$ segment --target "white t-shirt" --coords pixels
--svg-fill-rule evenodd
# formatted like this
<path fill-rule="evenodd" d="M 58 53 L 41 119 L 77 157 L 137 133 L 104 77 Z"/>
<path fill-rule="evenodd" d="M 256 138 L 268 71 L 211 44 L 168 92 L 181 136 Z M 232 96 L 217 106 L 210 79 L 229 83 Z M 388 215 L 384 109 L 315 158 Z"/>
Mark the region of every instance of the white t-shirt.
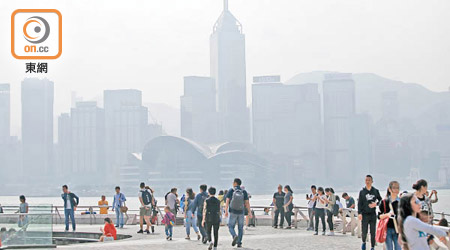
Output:
<path fill-rule="evenodd" d="M 175 206 L 177 198 L 175 194 L 173 193 L 171 193 L 167 195 L 167 204 L 172 210 L 175 209 Z"/>
<path fill-rule="evenodd" d="M 319 200 L 319 197 L 316 200 L 316 208 L 320 208 L 321 209 L 326 208 L 327 203 L 321 203 L 323 202 Z M 322 200 L 326 200 L 327 198 L 327 196 L 325 195 L 324 195 L 320 196 L 320 197 Z"/>
<path fill-rule="evenodd" d="M 146 190 L 145 188 L 143 189 L 142 189 L 139 191 L 138 198 L 142 198 L 143 200 L 143 192 L 147 191 Z M 151 207 L 151 203 L 148 205 L 141 206 L 143 205 L 139 206 L 141 207 Z"/>
<path fill-rule="evenodd" d="M 308 203 L 307 207 L 309 208 L 313 208 L 315 203 L 315 201 L 309 200 Z M 309 197 L 311 199 L 315 196 L 312 194 L 310 194 Z"/>

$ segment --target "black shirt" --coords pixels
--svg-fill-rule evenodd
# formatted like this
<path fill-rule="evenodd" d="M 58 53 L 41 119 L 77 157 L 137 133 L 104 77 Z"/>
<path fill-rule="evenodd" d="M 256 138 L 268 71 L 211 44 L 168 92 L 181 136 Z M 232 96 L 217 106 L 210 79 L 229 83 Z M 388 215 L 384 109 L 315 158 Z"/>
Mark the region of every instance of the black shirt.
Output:
<path fill-rule="evenodd" d="M 380 202 L 379 207 L 380 212 L 378 217 L 383 214 L 388 213 L 391 211 L 389 204 L 391 203 L 394 211 L 395 217 L 397 220 L 399 199 L 392 201 L 392 204 L 389 198 L 387 198 Z M 387 226 L 389 228 L 395 228 L 393 219 L 389 219 Z"/>
<path fill-rule="evenodd" d="M 376 207 L 372 208 L 369 207 L 369 203 L 370 204 L 374 202 L 378 205 L 382 200 L 382 198 L 379 192 L 375 187 L 371 187 L 370 191 L 365 187 L 360 191 L 359 195 L 358 204 L 358 214 L 365 214 L 376 215 Z"/>
<path fill-rule="evenodd" d="M 281 208 L 284 204 L 284 200 L 285 194 L 284 192 L 278 193 L 280 192 L 275 192 L 277 193 L 274 193 L 273 197 L 275 200 L 275 204 L 274 204 L 277 208 Z"/>

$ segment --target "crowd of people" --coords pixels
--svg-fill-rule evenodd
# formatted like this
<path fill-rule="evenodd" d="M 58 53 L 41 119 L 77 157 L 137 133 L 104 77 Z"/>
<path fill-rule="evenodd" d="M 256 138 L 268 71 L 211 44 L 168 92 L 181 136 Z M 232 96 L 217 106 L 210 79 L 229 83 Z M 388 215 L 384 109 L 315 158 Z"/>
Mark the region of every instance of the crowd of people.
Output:
<path fill-rule="evenodd" d="M 434 217 L 432 205 L 438 201 L 437 190 L 428 191 L 428 183 L 422 179 L 417 181 L 413 186 L 414 193 L 400 192 L 400 182 L 391 180 L 386 191 L 386 195 L 382 197 L 379 190 L 373 186 L 373 178 L 370 174 L 365 179 L 365 185 L 359 193 L 357 200 L 345 192 L 339 197 L 331 187 L 311 186 L 311 193 L 306 195 L 309 218 L 307 229 L 318 236 L 320 225 L 322 230 L 322 235 L 334 236 L 334 218 L 343 212 L 344 207 L 358 212 L 358 218 L 361 222 L 362 240 L 361 250 L 365 250 L 370 232 L 370 249 L 374 249 L 377 242 L 384 243 L 386 250 L 397 250 L 402 249 L 411 250 L 428 249 L 437 245 L 435 241 L 439 240 L 446 243 L 447 232 L 441 228 L 433 225 Z M 205 184 L 199 186 L 197 195 L 192 188 L 188 188 L 182 198 L 178 198 L 177 188 L 172 188 L 165 196 L 164 214 L 161 221 L 165 228 L 166 240 L 171 241 L 173 237 L 173 228 L 177 223 L 177 214 L 180 210 L 184 215 L 184 223 L 186 234 L 185 240 L 191 240 L 191 227 L 194 232 L 197 240 L 209 245 L 208 249 L 217 249 L 219 237 L 219 229 L 221 225 L 227 225 L 232 239 L 232 246 L 242 247 L 244 227 L 254 215 L 250 209 L 249 194 L 242 185 L 242 181 L 237 177 L 233 182 L 233 186 L 228 190 L 217 191 L 215 187 L 209 187 Z M 294 193 L 289 185 L 279 185 L 273 196 L 273 227 L 291 229 L 294 204 Z M 140 220 L 138 233 L 147 234 L 154 233 L 159 211 L 153 190 L 141 182 L 138 197 L 140 205 L 139 211 Z M 117 185 L 111 207 L 116 216 L 115 223 L 108 217 L 104 218 L 105 224 L 101 230 L 102 234 L 100 241 L 112 241 L 117 239 L 117 228 L 124 228 L 124 214 L 127 213 L 126 198 Z M 73 233 L 76 229 L 75 212 L 79 203 L 79 197 L 68 189 L 68 185 L 63 185 L 61 197 L 64 201 L 65 231 L 68 232 L 71 221 Z M 28 204 L 24 195 L 20 195 L 20 201 L 18 226 L 25 230 L 28 223 Z M 104 194 L 98 204 L 100 214 L 108 214 L 109 205 Z M 448 222 L 443 218 L 437 225 L 448 227 Z M 266 208 L 263 213 L 268 216 L 270 209 Z M 288 224 L 284 228 L 284 220 Z M 5 233 L 6 229 L 1 229 Z M 144 231 L 144 222 L 146 226 Z"/>

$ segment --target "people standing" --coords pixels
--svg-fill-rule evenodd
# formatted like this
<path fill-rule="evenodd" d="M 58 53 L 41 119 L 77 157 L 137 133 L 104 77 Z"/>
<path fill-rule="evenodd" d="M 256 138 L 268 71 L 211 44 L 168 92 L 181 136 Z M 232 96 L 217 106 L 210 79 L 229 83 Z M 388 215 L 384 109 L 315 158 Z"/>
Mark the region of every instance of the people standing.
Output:
<path fill-rule="evenodd" d="M 108 214 L 108 210 L 109 206 L 108 205 L 108 201 L 106 201 L 106 197 L 107 196 L 103 195 L 102 194 L 100 202 L 99 200 L 98 203 L 98 205 L 100 210 L 100 214 Z"/>
<path fill-rule="evenodd" d="M 63 193 L 61 196 L 64 202 L 65 225 L 65 232 L 68 232 L 69 228 L 69 216 L 72 223 L 72 229 L 74 233 L 76 230 L 76 225 L 75 218 L 74 214 L 79 203 L 79 197 L 75 194 L 69 191 L 68 186 L 63 184 L 62 189 Z"/>
<path fill-rule="evenodd" d="M 285 193 L 284 202 L 283 208 L 285 212 L 285 217 L 288 224 L 288 228 L 287 226 L 286 229 L 291 229 L 291 219 L 293 208 L 293 192 L 290 186 L 288 185 L 287 184 L 284 188 Z"/>
<path fill-rule="evenodd" d="M 112 211 L 114 212 L 115 210 L 116 218 L 116 222 L 115 227 L 118 227 L 123 228 L 124 224 L 124 213 L 121 208 L 125 206 L 126 196 L 120 192 L 120 187 L 116 185 L 115 190 L 116 193 L 115 193 L 112 206 Z"/>
<path fill-rule="evenodd" d="M 202 243 L 206 245 L 207 240 L 207 236 L 205 228 L 203 226 L 203 212 L 204 204 L 205 200 L 209 197 L 206 191 L 207 189 L 207 185 L 203 184 L 199 186 L 200 190 L 200 191 L 196 196 L 194 201 L 194 205 L 197 213 L 197 225 L 201 234 L 202 238 Z"/>
<path fill-rule="evenodd" d="M 25 230 L 28 224 L 28 216 L 26 215 L 29 211 L 29 207 L 25 197 L 24 195 L 20 195 L 19 199 L 20 201 L 20 203 L 19 210 L 16 212 L 20 213 L 18 222 L 18 226 L 24 229 Z"/>
<path fill-rule="evenodd" d="M 197 240 L 200 240 L 201 236 L 200 238 L 199 230 L 196 223 L 197 223 L 197 217 L 195 213 L 196 208 L 195 205 L 195 194 L 192 189 L 193 188 L 189 188 L 186 190 L 185 203 L 185 211 L 184 215 L 185 219 L 186 233 L 187 235 L 185 239 L 190 241 L 190 228 L 192 227 L 197 235 Z"/>
<path fill-rule="evenodd" d="M 376 208 L 382 198 L 379 192 L 376 188 L 372 186 L 373 182 L 373 178 L 370 174 L 365 177 L 365 187 L 359 192 L 358 207 L 358 217 L 361 221 L 362 229 L 362 250 L 366 250 L 366 243 L 368 230 L 369 226 L 370 228 L 371 250 L 374 250 L 376 241 L 375 241 L 377 217 L 376 212 Z"/>
<path fill-rule="evenodd" d="M 428 190 L 428 185 L 426 180 L 422 179 L 419 179 L 412 187 L 415 191 L 416 189 L 415 194 L 416 196 L 420 202 L 421 208 L 422 211 L 427 212 L 427 217 L 429 217 L 430 221 L 431 224 L 432 222 L 433 215 L 432 208 L 432 202 L 428 195 L 427 196 Z"/>
<path fill-rule="evenodd" d="M 212 250 L 212 248 L 217 249 L 219 235 L 220 221 L 220 200 L 215 197 L 216 190 L 213 186 L 208 189 L 209 197 L 205 201 L 203 215 L 203 228 L 206 224 L 207 239 L 210 244 L 208 250 Z M 212 228 L 214 231 L 214 241 L 212 241 Z"/>
<path fill-rule="evenodd" d="M 387 229 L 386 238 L 385 242 L 386 250 L 401 250 L 401 247 L 398 241 L 398 229 L 396 224 L 398 215 L 399 195 L 400 189 L 399 182 L 395 181 L 391 181 L 388 186 L 387 193 L 385 198 L 379 205 L 379 210 L 380 212 L 379 219 L 383 220 L 384 219 L 389 218 L 387 225 Z"/>
<path fill-rule="evenodd" d="M 228 225 L 230 233 L 233 239 L 232 246 L 234 246 L 237 244 L 238 247 L 242 247 L 242 241 L 244 229 L 244 210 L 247 209 L 249 216 L 252 217 L 248 195 L 246 191 L 241 189 L 242 182 L 239 178 L 235 178 L 233 182 L 233 187 L 228 191 L 226 201 L 226 218 L 229 214 L 229 220 Z M 236 222 L 238 225 L 238 236 L 235 231 L 235 230 Z"/>
<path fill-rule="evenodd" d="M 322 230 L 322 235 L 325 235 L 326 231 L 325 213 L 327 198 L 324 192 L 324 191 L 323 187 L 319 187 L 317 191 L 318 191 L 314 198 L 312 200 L 316 202 L 315 213 L 315 231 L 314 235 L 318 235 L 319 227 L 319 219 L 321 220 L 322 226 L 323 232 Z"/>
<path fill-rule="evenodd" d="M 171 211 L 170 207 L 168 206 L 166 206 L 164 210 L 165 212 L 164 218 L 163 218 L 162 222 L 165 226 L 166 239 L 170 241 L 172 240 L 173 234 L 173 227 L 175 223 L 175 216 Z"/>
<path fill-rule="evenodd" d="M 316 201 L 314 198 L 316 194 L 317 191 L 315 190 L 317 189 L 315 185 L 312 185 L 311 188 L 311 194 L 305 196 L 308 202 L 307 206 L 308 208 L 309 221 L 307 231 L 314 231 L 314 220 Z"/>
<path fill-rule="evenodd" d="M 327 198 L 325 201 L 327 204 L 326 210 L 327 220 L 330 232 L 329 231 L 328 236 L 334 236 L 334 229 L 333 218 L 336 201 L 336 197 L 332 189 L 333 188 L 326 188 L 325 191 Z"/>
<path fill-rule="evenodd" d="M 173 187 L 170 192 L 167 196 L 167 204 L 165 205 L 169 206 L 170 209 L 173 215 L 176 217 L 177 211 L 177 204 L 178 206 L 180 202 L 178 199 L 177 188 Z"/>
<path fill-rule="evenodd" d="M 346 207 L 348 209 L 355 209 L 356 207 L 355 201 L 353 197 L 349 196 L 347 193 L 343 193 L 341 197 L 345 199 Z"/>
<path fill-rule="evenodd" d="M 433 235 L 440 239 L 444 244 L 447 244 L 446 235 L 447 237 L 447 232 L 438 228 L 423 222 L 417 218 L 417 214 L 421 211 L 421 202 L 413 193 L 403 194 L 400 200 L 398 212 L 399 214 L 398 222 L 399 220 L 399 231 L 403 245 L 403 249 L 412 250 L 418 250 L 429 249 L 427 241 L 427 234 Z"/>
<path fill-rule="evenodd" d="M 152 214 L 152 205 L 155 205 L 151 203 L 153 202 L 152 196 L 149 190 L 145 189 L 145 183 L 142 182 L 140 185 L 140 190 L 138 194 L 139 200 L 141 205 L 140 208 L 140 230 L 136 233 L 145 233 L 150 234 L 149 228 L 152 226 L 150 219 L 150 218 Z M 145 219 L 146 225 L 146 229 L 147 230 L 143 231 L 143 223 Z"/>
<path fill-rule="evenodd" d="M 283 192 L 283 188 L 281 184 L 279 185 L 278 186 L 278 191 L 274 193 L 273 198 L 274 210 L 275 215 L 274 216 L 274 222 L 273 226 L 274 228 L 278 228 L 278 226 L 281 228 L 283 228 L 284 219 L 285 215 L 285 211 L 283 205 L 284 205 L 284 201 L 285 193 Z M 278 219 L 280 215 L 280 221 L 278 224 Z"/>

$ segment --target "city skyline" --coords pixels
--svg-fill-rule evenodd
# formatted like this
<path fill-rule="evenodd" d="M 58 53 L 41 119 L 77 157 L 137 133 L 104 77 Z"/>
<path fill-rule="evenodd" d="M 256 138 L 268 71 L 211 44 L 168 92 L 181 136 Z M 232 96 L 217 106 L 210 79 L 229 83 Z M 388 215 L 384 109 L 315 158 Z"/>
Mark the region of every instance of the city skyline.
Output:
<path fill-rule="evenodd" d="M 244 25 L 247 42 L 247 96 L 250 100 L 250 83 L 253 76 L 269 74 L 280 74 L 286 80 L 298 73 L 319 70 L 359 73 L 372 72 L 391 79 L 419 83 L 432 90 L 444 91 L 448 89 L 446 70 L 449 58 L 447 47 L 450 39 L 446 33 L 440 32 L 442 23 L 448 23 L 445 13 L 450 3 L 439 1 L 429 1 L 425 3 L 407 1 L 379 1 L 375 4 L 352 1 L 338 5 L 328 1 L 321 2 L 285 1 L 246 1 L 230 0 L 230 8 Z M 173 107 L 179 107 L 179 98 L 182 94 L 183 76 L 192 75 L 209 76 L 209 63 L 208 36 L 212 30 L 212 25 L 223 8 L 221 1 L 192 0 L 169 3 L 158 1 L 142 3 L 132 2 L 125 8 L 117 8 L 118 2 L 112 1 L 99 16 L 81 8 L 87 4 L 94 7 L 102 3 L 65 3 L 55 2 L 54 7 L 62 10 L 64 30 L 64 52 L 60 59 L 50 64 L 48 78 L 55 82 L 55 116 L 70 109 L 70 92 L 75 91 L 87 100 L 99 99 L 103 89 L 134 88 L 143 90 L 145 102 L 165 103 Z M 11 83 L 11 90 L 13 135 L 19 135 L 20 84 L 25 76 L 22 61 L 15 61 L 7 49 L 0 51 L 0 65 L 4 71 L 2 82 Z M 87 42 L 87 37 L 93 37 L 100 42 L 111 43 L 104 40 L 105 32 L 112 32 L 116 40 L 110 45 L 131 44 L 115 57 Z M 8 19 L 12 11 L 20 7 L 15 2 L 0 2 L 0 17 Z M 130 24 L 157 36 L 150 38 L 145 34 L 138 39 L 136 30 L 128 28 Z M 79 57 L 78 48 L 94 56 L 87 61 Z M 0 32 L 8 33 L 9 28 L 6 21 L 0 23 Z M 9 36 L 1 36 L 0 44 L 8 44 Z M 110 24 L 111 16 L 122 16 L 119 21 Z M 74 13 L 85 13 L 85 18 L 79 21 Z M 109 27 L 101 31 L 92 23 Z M 32 7 L 36 4 L 31 1 L 21 3 Z M 124 63 L 133 67 L 126 66 L 127 70 L 122 70 Z M 157 12 L 160 8 L 171 12 Z M 358 17 L 358 25 L 351 21 Z M 169 15 L 171 22 L 164 22 Z M 325 20 L 335 20 L 331 24 Z M 141 22 L 148 18 L 150 22 Z M 98 35 L 83 35 L 94 33 Z"/>

